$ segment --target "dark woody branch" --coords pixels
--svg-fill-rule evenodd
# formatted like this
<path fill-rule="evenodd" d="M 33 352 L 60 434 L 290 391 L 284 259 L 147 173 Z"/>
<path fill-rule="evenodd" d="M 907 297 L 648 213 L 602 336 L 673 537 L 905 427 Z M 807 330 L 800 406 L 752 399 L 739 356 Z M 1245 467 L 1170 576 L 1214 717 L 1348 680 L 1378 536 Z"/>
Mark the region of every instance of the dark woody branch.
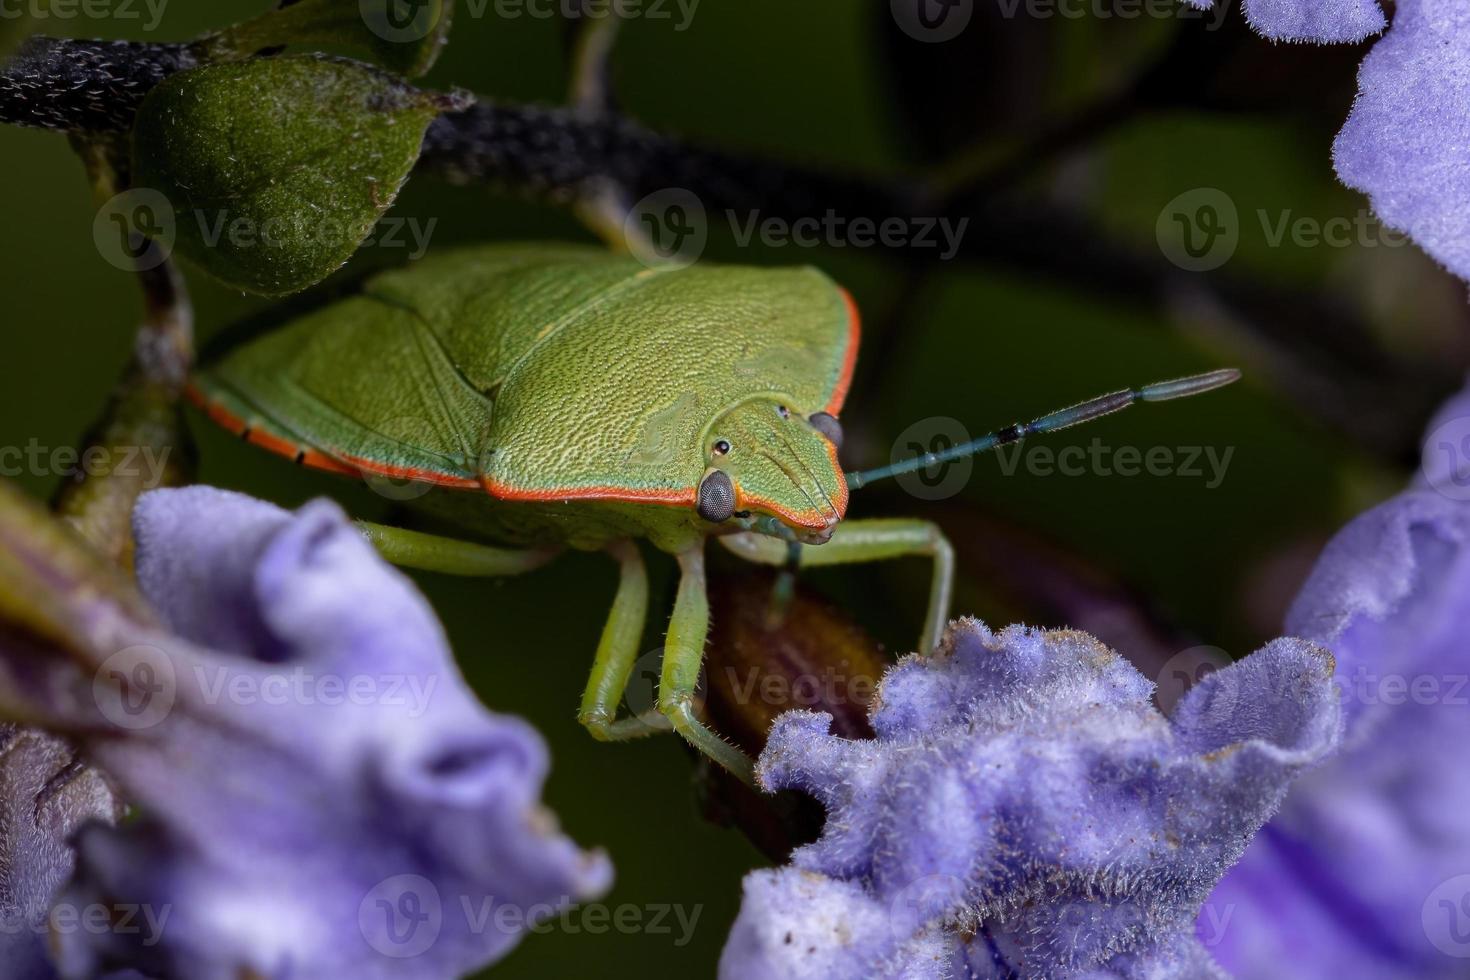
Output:
<path fill-rule="evenodd" d="M 501 184 L 513 189 L 562 197 L 573 197 L 587 186 L 609 181 L 627 189 L 687 186 L 714 206 L 739 209 L 759 206 L 798 215 L 834 209 L 845 213 L 880 214 L 906 213 L 914 208 L 916 195 L 906 185 L 843 179 L 695 147 L 645 129 L 623 117 L 586 114 L 574 110 L 480 102 L 466 111 L 439 117 L 426 134 L 421 168 L 459 181 Z M 28 42 L 0 70 L 0 123 L 91 134 L 127 132 L 146 93 L 170 75 L 200 63 L 194 45 L 82 41 L 37 37 Z"/>
<path fill-rule="evenodd" d="M 68 132 L 124 132 L 130 129 L 137 110 L 147 93 L 169 75 L 198 64 L 191 45 L 66 40 L 38 37 L 27 42 L 0 70 L 0 122 Z"/>

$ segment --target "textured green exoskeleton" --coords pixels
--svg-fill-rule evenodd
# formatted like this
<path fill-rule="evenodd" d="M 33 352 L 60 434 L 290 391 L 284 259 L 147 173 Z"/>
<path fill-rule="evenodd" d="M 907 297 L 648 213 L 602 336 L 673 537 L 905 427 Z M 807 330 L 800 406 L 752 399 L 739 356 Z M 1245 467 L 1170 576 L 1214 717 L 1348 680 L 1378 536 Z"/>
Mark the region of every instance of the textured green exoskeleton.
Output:
<path fill-rule="evenodd" d="M 760 269 L 704 264 L 659 270 L 594 248 L 550 245 L 498 245 L 445 253 L 369 280 L 360 293 L 235 348 L 196 376 L 190 394 L 216 421 L 253 442 L 310 466 L 427 491 L 415 501 L 472 533 L 519 551 L 364 524 L 384 555 L 405 566 L 462 574 L 513 574 L 536 567 L 562 547 L 608 550 L 621 566 L 621 579 L 582 702 L 580 720 L 600 739 L 621 739 L 671 727 L 725 767 L 749 779 L 750 761 L 697 718 L 695 693 L 708 625 L 703 542 L 713 535 L 746 559 L 767 563 L 836 564 L 925 554 L 935 563 L 921 650 L 932 649 L 947 617 L 953 559 L 942 533 L 927 521 L 892 519 L 843 522 L 850 486 L 1092 418 L 1133 402 L 1188 395 L 1233 379 L 1231 371 L 1113 395 L 896 467 L 844 476 L 836 458 L 842 432 L 837 422 L 858 350 L 858 317 L 846 293 L 816 269 Z M 641 642 L 648 596 L 638 536 L 677 556 L 682 576 L 667 634 L 657 710 L 635 719 L 615 717 Z"/>

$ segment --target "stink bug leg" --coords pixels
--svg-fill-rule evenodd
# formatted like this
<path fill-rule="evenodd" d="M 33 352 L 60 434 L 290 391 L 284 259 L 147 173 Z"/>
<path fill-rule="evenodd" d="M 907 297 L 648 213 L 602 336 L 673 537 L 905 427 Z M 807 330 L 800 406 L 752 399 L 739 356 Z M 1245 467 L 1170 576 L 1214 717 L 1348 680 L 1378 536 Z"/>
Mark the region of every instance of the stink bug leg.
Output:
<path fill-rule="evenodd" d="M 933 565 L 927 610 L 917 652 L 927 653 L 936 648 L 948 619 L 954 579 L 954 553 L 951 545 L 938 526 L 924 519 L 849 519 L 837 526 L 828 542 L 820 547 L 800 546 L 798 562 L 801 567 L 867 563 L 913 556 L 931 558 Z M 722 538 L 721 542 L 728 550 L 754 563 L 783 566 L 789 564 L 788 549 L 783 542 L 756 534 L 742 534 Z"/>

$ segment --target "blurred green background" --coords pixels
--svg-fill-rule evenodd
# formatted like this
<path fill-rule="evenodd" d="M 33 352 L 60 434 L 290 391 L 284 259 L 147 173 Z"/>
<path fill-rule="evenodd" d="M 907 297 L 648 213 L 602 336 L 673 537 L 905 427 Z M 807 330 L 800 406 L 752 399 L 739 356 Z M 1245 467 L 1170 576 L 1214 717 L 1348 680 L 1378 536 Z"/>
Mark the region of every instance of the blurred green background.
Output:
<path fill-rule="evenodd" d="M 1242 655 L 1266 637 L 1320 540 L 1348 516 L 1398 486 L 1402 465 L 1325 426 L 1277 387 L 1272 357 L 1245 332 L 1219 329 L 1181 305 L 1123 299 L 1053 278 L 960 261 L 939 266 L 911 290 L 902 258 L 875 250 L 738 247 L 717 218 L 706 257 L 762 264 L 816 263 L 849 287 L 876 331 L 894 331 L 881 364 L 865 364 L 843 420 L 855 436 L 843 452 L 849 465 L 886 463 L 894 437 L 916 419 L 953 415 L 976 433 L 1104 390 L 1234 363 L 1248 368 L 1245 383 L 1199 400 L 1136 411 L 1057 438 L 1055 444 L 1234 449 L 1219 487 L 1195 477 L 1004 475 L 993 460 L 981 460 L 959 497 L 938 506 L 891 491 L 854 499 L 851 515 L 977 513 L 1041 533 L 1091 560 L 1107 578 L 1134 587 L 1183 633 Z M 887 3 L 703 0 L 686 31 L 667 20 L 629 22 L 615 54 L 617 93 L 626 112 L 649 125 L 710 144 L 843 171 L 888 172 L 934 162 L 944 149 L 932 120 L 999 146 L 1109 91 L 1186 25 L 1175 19 L 978 19 L 968 35 L 897 64 Z M 699 914 L 691 941 L 646 932 L 533 936 L 489 974 L 496 977 L 709 975 L 739 904 L 741 874 L 765 862 L 738 832 L 706 824 L 695 805 L 688 754 L 672 737 L 612 746 L 596 743 L 575 724 L 576 705 L 614 583 L 614 566 L 599 555 L 574 555 L 524 579 L 495 583 L 419 577 L 446 622 L 463 668 L 489 706 L 529 718 L 549 740 L 555 760 L 546 796 L 575 840 L 607 848 L 619 874 L 607 905 L 680 905 Z M 1329 141 L 1351 104 L 1353 60 L 1282 48 L 1271 57 L 1305 59 L 1304 75 L 1216 74 L 1216 85 L 1246 87 L 1250 112 L 1164 108 L 1112 129 L 1086 151 L 1027 175 L 1023 193 L 1091 215 L 1123 245 L 1158 258 L 1154 224 L 1167 202 L 1196 187 L 1221 188 L 1242 215 L 1239 248 L 1227 271 L 1343 304 L 1370 325 L 1386 348 L 1385 368 L 1439 379 L 1462 362 L 1463 290 L 1413 248 L 1272 246 L 1253 215 L 1354 216 L 1365 203 L 1333 179 Z M 72 446 L 96 416 L 129 355 L 139 302 L 133 281 L 101 259 L 92 238 L 93 209 L 78 161 L 59 134 L 2 128 L 0 150 L 11 195 L 0 256 L 4 285 L 0 445 Z M 470 17 L 462 10 L 446 53 L 426 82 L 505 100 L 560 102 L 567 80 L 563 25 L 553 19 Z M 393 213 L 436 221 L 431 245 L 537 238 L 592 239 L 568 212 L 482 188 L 455 188 L 419 176 L 409 183 Z M 303 471 L 214 430 L 191 412 L 204 481 L 292 504 L 327 493 L 361 516 L 383 518 L 386 504 L 364 489 Z M 809 576 L 898 653 L 916 633 L 927 571 L 918 561 Z M 50 21 L 44 33 L 181 41 L 268 5 L 214 0 L 208 4 L 170 3 L 159 31 L 143 36 L 135 21 Z M 228 292 L 188 269 L 201 341 L 269 302 Z M 962 582 L 956 612 L 1025 616 L 996 597 L 995 583 L 970 575 Z M 656 645 L 670 588 L 669 561 L 658 561 L 648 646 Z M 20 478 L 34 495 L 48 496 L 58 480 L 38 472 Z M 954 534 L 961 556 L 984 554 L 986 538 Z M 354 264 L 400 262 L 402 254 L 361 254 Z"/>

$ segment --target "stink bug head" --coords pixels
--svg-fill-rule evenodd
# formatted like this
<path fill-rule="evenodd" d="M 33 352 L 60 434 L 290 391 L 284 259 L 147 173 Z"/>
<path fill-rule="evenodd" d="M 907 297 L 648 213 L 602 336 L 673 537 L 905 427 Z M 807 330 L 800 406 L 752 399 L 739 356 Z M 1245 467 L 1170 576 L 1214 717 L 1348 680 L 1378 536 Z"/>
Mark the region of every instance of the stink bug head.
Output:
<path fill-rule="evenodd" d="M 723 411 L 707 429 L 704 450 L 707 468 L 696 499 L 699 513 L 706 521 L 810 544 L 824 543 L 845 513 L 848 496 L 846 482 L 837 460 L 837 422 L 828 415 L 806 414 L 782 395 L 748 398 Z"/>

